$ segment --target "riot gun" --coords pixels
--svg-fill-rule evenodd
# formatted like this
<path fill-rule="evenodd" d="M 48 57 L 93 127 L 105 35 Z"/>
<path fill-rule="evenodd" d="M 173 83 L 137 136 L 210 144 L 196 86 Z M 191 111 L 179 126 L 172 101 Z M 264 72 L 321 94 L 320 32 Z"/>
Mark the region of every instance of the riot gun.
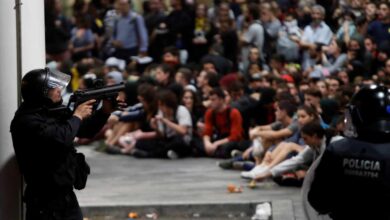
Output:
<path fill-rule="evenodd" d="M 125 89 L 125 85 L 126 84 L 122 83 L 120 84 L 119 84 L 107 86 L 98 85 L 91 89 L 75 91 L 70 97 L 67 108 L 68 106 L 68 109 L 73 102 L 74 104 L 73 109 L 76 109 L 78 105 L 79 105 L 89 100 L 93 99 L 97 100 L 93 107 L 94 111 L 97 108 L 101 100 L 110 100 L 114 103 L 116 103 L 116 99 L 118 95 L 119 92 L 124 90 Z"/>

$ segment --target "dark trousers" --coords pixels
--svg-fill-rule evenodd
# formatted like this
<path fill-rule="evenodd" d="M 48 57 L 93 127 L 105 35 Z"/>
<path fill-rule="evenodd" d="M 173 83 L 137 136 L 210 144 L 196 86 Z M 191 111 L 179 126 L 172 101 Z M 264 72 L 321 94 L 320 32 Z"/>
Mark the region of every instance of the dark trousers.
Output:
<path fill-rule="evenodd" d="M 76 196 L 72 190 L 67 192 L 52 192 L 51 194 L 45 193 L 39 193 L 35 192 L 29 193 L 24 193 L 26 194 L 24 199 L 26 204 L 26 220 L 83 220 L 83 216 L 77 200 Z"/>
<path fill-rule="evenodd" d="M 230 142 L 223 144 L 219 146 L 218 147 L 214 153 L 215 157 L 220 158 L 229 158 L 231 157 L 231 153 L 234 149 L 238 149 L 239 151 L 239 142 Z"/>
<path fill-rule="evenodd" d="M 173 137 L 168 139 L 154 139 L 138 140 L 136 143 L 135 147 L 137 150 L 141 150 L 145 152 L 145 157 L 158 158 L 167 158 L 167 153 L 170 149 L 171 150 L 175 151 L 179 156 L 180 157 L 184 157 L 189 156 L 192 154 L 192 150 L 189 144 L 185 143 L 182 137 L 178 136 L 177 137 Z"/>
<path fill-rule="evenodd" d="M 236 150 L 245 151 L 250 145 L 250 141 L 246 141 L 236 142 L 232 141 L 234 142 L 229 142 L 221 145 L 217 148 L 214 154 L 214 157 L 221 158 L 231 158 L 231 152 L 236 149 Z M 203 140 L 199 138 L 195 140 L 193 144 L 196 152 L 197 152 L 197 156 L 207 156 L 206 152 L 205 151 Z"/>
<path fill-rule="evenodd" d="M 116 50 L 113 55 L 115 55 L 113 56 L 119 59 L 122 59 L 126 61 L 126 63 L 129 63 L 131 60 L 131 56 L 137 56 L 138 54 L 138 49 L 136 46 L 135 48 L 125 49 L 116 49 Z"/>

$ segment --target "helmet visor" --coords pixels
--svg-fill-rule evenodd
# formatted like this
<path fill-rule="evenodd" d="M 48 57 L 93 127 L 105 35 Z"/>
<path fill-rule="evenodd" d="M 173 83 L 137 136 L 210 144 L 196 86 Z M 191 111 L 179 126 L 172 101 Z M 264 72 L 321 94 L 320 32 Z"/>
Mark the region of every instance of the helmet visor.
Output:
<path fill-rule="evenodd" d="M 71 77 L 71 76 L 61 72 L 55 70 L 53 71 L 48 70 L 48 75 L 47 86 L 49 89 L 58 88 L 63 89 L 69 84 Z"/>

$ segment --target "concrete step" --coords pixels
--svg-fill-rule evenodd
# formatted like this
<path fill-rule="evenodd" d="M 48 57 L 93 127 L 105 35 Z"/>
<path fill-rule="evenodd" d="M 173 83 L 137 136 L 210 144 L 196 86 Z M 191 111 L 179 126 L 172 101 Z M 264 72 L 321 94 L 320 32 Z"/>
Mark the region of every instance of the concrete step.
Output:
<path fill-rule="evenodd" d="M 82 207 L 83 213 L 86 219 L 91 220 L 129 220 L 129 213 L 137 213 L 137 219 L 144 220 L 153 219 L 153 216 L 157 216 L 159 220 L 169 219 L 172 220 L 192 219 L 196 220 L 213 219 L 217 220 L 221 219 L 238 220 L 248 220 L 254 215 L 256 208 L 258 203 L 246 203 L 224 204 L 181 204 L 159 205 L 122 206 L 88 207 Z M 276 201 L 271 201 L 272 211 L 272 215 L 270 219 L 275 220 L 293 220 L 294 218 L 293 204 L 291 200 L 280 200 Z"/>

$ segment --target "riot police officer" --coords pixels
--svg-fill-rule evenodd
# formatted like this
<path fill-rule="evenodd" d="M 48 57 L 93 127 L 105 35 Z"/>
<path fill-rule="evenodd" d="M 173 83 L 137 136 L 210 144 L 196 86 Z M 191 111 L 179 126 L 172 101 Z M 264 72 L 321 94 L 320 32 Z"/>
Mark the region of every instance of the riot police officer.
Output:
<path fill-rule="evenodd" d="M 308 201 L 319 214 L 327 214 L 334 219 L 390 219 L 390 211 L 389 207 L 390 195 L 390 89 L 380 85 L 371 85 L 362 88 L 353 96 L 346 111 L 346 138 L 332 143 L 326 149 L 319 162 L 318 166 L 315 170 L 314 178 L 308 196 Z"/>
<path fill-rule="evenodd" d="M 33 70 L 27 73 L 22 79 L 21 90 L 23 102 L 16 112 L 11 124 L 11 132 L 16 156 L 20 170 L 25 180 L 26 186 L 23 199 L 26 204 L 26 220 L 82 220 L 82 214 L 76 197 L 73 191 L 74 188 L 81 189 L 85 187 L 87 175 L 89 174 L 89 167 L 85 160 L 84 155 L 77 153 L 73 145 L 74 138 L 78 136 L 89 137 L 97 133 L 106 122 L 112 109 L 109 102 L 105 102 L 100 110 L 93 112 L 92 107 L 95 100 L 90 100 L 80 105 L 72 112 L 62 105 L 61 91 L 67 86 L 70 80 L 70 76 L 60 72 L 51 71 L 47 68 Z"/>

